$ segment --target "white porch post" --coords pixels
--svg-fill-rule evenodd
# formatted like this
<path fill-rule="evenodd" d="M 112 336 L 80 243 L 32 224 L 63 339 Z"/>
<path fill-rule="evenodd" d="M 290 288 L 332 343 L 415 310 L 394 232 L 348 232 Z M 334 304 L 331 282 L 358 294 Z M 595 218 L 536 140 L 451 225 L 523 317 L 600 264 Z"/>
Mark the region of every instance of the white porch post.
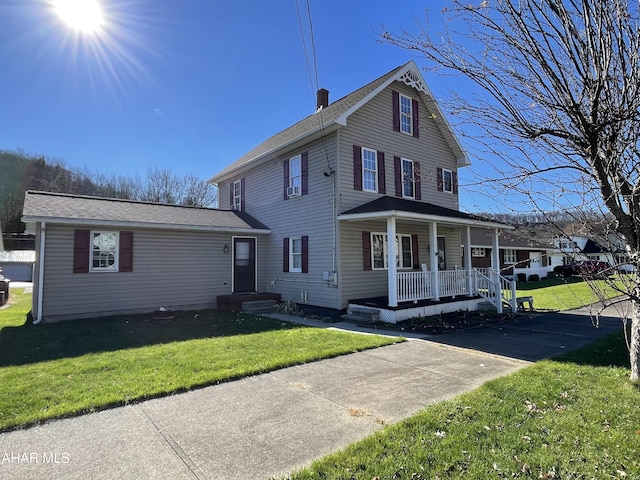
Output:
<path fill-rule="evenodd" d="M 494 228 L 492 238 L 492 266 L 495 272 L 495 274 L 491 276 L 494 283 L 495 292 L 496 298 L 496 303 L 497 313 L 500 314 L 502 313 L 502 305 L 501 284 L 499 279 L 500 269 L 500 265 L 499 242 L 498 240 L 499 230 Z"/>
<path fill-rule="evenodd" d="M 470 247 L 471 239 L 471 230 L 470 226 L 466 226 L 465 232 L 466 238 L 464 248 L 464 254 L 466 265 L 465 265 L 467 272 L 467 296 L 473 296 L 475 292 L 473 291 L 472 266 L 471 245 Z"/>
<path fill-rule="evenodd" d="M 437 301 L 440 299 L 439 294 L 439 286 L 438 263 L 438 259 L 437 250 L 438 246 L 437 241 L 437 224 L 438 223 L 434 222 L 429 223 L 430 261 L 430 266 L 433 273 L 433 299 Z"/>
<path fill-rule="evenodd" d="M 387 220 L 387 249 L 388 281 L 388 291 L 389 307 L 395 307 L 398 305 L 397 296 L 397 277 L 396 254 L 396 220 L 394 216 L 390 216 Z"/>

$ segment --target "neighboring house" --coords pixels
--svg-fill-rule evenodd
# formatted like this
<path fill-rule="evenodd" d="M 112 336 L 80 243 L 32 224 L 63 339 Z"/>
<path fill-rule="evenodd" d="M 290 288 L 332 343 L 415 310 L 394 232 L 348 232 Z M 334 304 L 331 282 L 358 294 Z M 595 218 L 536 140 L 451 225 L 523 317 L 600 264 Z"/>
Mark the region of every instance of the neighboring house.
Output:
<path fill-rule="evenodd" d="M 527 279 L 532 275 L 537 275 L 541 278 L 546 276 L 548 272 L 553 270 L 550 261 L 550 255 L 554 252 L 554 247 L 540 243 L 524 237 L 503 231 L 498 237 L 499 247 L 499 257 L 500 263 L 499 268 L 502 276 L 515 277 L 519 274 L 525 274 Z M 492 236 L 488 230 L 471 229 L 471 263 L 474 268 L 495 268 L 492 253 Z"/>
<path fill-rule="evenodd" d="M 0 251 L 0 271 L 4 277 L 12 281 L 31 282 L 33 279 L 33 272 L 35 261 L 35 251 L 31 250 L 13 250 L 11 251 Z"/>
<path fill-rule="evenodd" d="M 78 316 L 117 310 L 144 310 L 163 306 L 169 308 L 197 308 L 218 305 L 220 295 L 272 291 L 306 309 L 338 314 L 349 308 L 379 305 L 382 319 L 393 322 L 414 316 L 475 309 L 483 294 L 501 311 L 503 302 L 492 294 L 512 290 L 497 278 L 478 275 L 462 258 L 471 258 L 470 228 L 488 228 L 497 246 L 497 233 L 507 225 L 459 211 L 458 169 L 470 164 L 413 60 L 331 104 L 326 89 L 318 92 L 318 111 L 263 142 L 210 179 L 219 186 L 219 210 L 196 209 L 35 193 L 27 193 L 23 221 L 38 224 L 36 285 L 34 298 L 40 298 L 38 319 L 72 314 Z M 114 235 L 116 245 L 134 246 L 133 253 L 120 253 L 116 263 L 106 254 L 119 248 L 113 245 Z M 222 247 L 233 243 L 233 250 L 227 254 Z M 115 266 L 124 258 L 125 268 Z M 516 299 L 508 299 L 514 311 Z"/>
<path fill-rule="evenodd" d="M 269 229 L 246 213 L 213 209 L 159 204 L 29 191 L 25 196 L 23 221 L 36 229 L 36 265 L 34 278 L 33 313 L 35 322 L 60 320 L 130 312 L 150 312 L 163 307 L 169 309 L 196 309 L 217 307 L 216 297 L 236 291 L 255 291 L 258 285 L 265 285 L 265 256 L 255 258 L 256 249 L 265 250 Z M 236 259 L 236 268 L 232 269 L 232 258 Z"/>
<path fill-rule="evenodd" d="M 612 251 L 594 239 L 582 236 L 570 235 L 572 236 L 558 237 L 553 240 L 555 250 L 550 256 L 552 268 L 561 265 L 566 265 L 576 261 L 587 260 L 592 260 L 605 262 L 612 266 L 622 263 Z M 621 252 L 623 258 L 625 256 L 624 252 Z"/>

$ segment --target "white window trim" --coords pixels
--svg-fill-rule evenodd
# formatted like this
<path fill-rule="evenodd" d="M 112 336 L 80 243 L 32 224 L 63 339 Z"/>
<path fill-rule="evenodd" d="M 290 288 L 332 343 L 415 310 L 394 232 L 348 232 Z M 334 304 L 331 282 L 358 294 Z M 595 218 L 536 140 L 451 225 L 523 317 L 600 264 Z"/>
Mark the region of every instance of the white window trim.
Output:
<path fill-rule="evenodd" d="M 472 251 L 472 257 L 480 258 L 486 256 L 486 251 L 485 247 L 475 247 L 471 249 Z"/>
<path fill-rule="evenodd" d="M 513 264 L 517 263 L 517 253 L 515 249 L 505 249 L 504 252 L 504 263 L 507 264 Z"/>
<path fill-rule="evenodd" d="M 375 193 L 379 192 L 378 191 L 378 153 L 376 150 L 364 147 L 362 147 L 361 161 L 362 163 L 362 187 L 363 191 Z M 365 168 L 365 152 L 372 152 L 374 156 L 374 170 Z M 365 172 L 373 172 L 373 176 L 374 180 L 375 188 L 373 189 L 366 188 Z"/>
<path fill-rule="evenodd" d="M 289 237 L 289 272 L 294 273 L 302 273 L 302 258 L 303 254 L 302 249 L 302 237 Z M 300 251 L 294 254 L 294 242 L 299 240 Z M 294 260 L 295 256 L 299 256 L 300 260 L 300 267 L 294 267 Z"/>
<path fill-rule="evenodd" d="M 119 272 L 119 231 L 103 230 L 90 230 L 90 242 L 89 265 L 89 272 Z M 114 262 L 113 266 L 105 267 L 94 267 L 94 237 L 98 234 L 115 234 L 115 243 L 113 252 L 114 258 Z"/>
<path fill-rule="evenodd" d="M 288 186 L 290 187 L 297 186 L 301 191 L 302 185 L 302 156 L 299 154 L 289 159 L 289 182 Z M 299 168 L 297 177 L 293 175 L 293 163 L 297 160 Z M 298 179 L 298 184 L 295 183 L 295 179 Z"/>
<path fill-rule="evenodd" d="M 442 171 L 442 188 L 443 192 L 452 193 L 453 193 L 454 189 L 453 180 L 453 171 L 448 169 L 443 168 Z M 450 189 L 446 188 L 447 183 L 446 185 L 445 177 L 446 173 L 448 173 L 450 177 L 451 181 L 450 182 Z"/>
<path fill-rule="evenodd" d="M 241 180 L 236 180 L 238 181 L 234 181 L 233 186 L 234 197 L 233 198 L 233 209 L 236 210 L 242 210 L 242 184 Z"/>
<path fill-rule="evenodd" d="M 371 232 L 370 236 L 371 240 L 371 265 L 373 270 L 388 270 L 388 241 L 387 234 L 382 232 Z M 413 248 L 414 248 L 411 235 L 407 234 L 397 234 L 396 237 L 398 247 L 396 252 L 397 256 L 397 269 L 410 270 L 413 268 Z M 382 255 L 384 263 L 384 267 L 375 267 L 374 248 L 374 242 L 373 240 L 374 236 L 383 236 L 383 250 Z M 403 237 L 409 240 L 410 265 L 406 266 L 401 265 L 403 257 L 402 242 Z"/>
<path fill-rule="evenodd" d="M 413 109 L 413 99 L 410 97 L 399 93 L 399 108 L 400 132 L 408 135 L 413 136 L 413 118 L 414 114 Z M 409 108 L 409 113 L 404 113 L 402 109 L 403 103 L 403 99 L 408 100 Z M 408 131 L 403 129 L 403 118 L 408 118 Z"/>
<path fill-rule="evenodd" d="M 415 199 L 416 190 L 415 181 L 415 161 L 405 158 L 401 158 L 401 165 L 402 187 L 402 198 L 408 198 Z M 404 167 L 405 162 L 410 163 L 411 165 L 411 178 L 405 178 Z M 409 181 L 412 187 L 413 194 L 409 196 L 405 194 L 405 184 Z"/>

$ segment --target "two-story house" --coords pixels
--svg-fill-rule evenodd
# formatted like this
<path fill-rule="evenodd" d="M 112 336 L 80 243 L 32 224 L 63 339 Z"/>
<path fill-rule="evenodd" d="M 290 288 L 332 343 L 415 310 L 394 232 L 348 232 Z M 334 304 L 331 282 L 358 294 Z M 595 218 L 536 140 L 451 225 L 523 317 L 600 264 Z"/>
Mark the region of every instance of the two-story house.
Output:
<path fill-rule="evenodd" d="M 433 310 L 475 308 L 475 301 L 443 307 L 444 297 L 475 296 L 469 265 L 463 270 L 463 250 L 469 247 L 469 230 L 471 226 L 490 229 L 495 237 L 498 229 L 510 227 L 458 211 L 458 169 L 469 165 L 468 159 L 415 64 L 412 60 L 331 104 L 326 90 L 319 90 L 317 111 L 262 143 L 214 176 L 210 181 L 218 185 L 221 199 L 220 207 L 248 212 L 271 230 L 261 272 L 247 282 L 247 290 L 267 289 L 280 293 L 283 299 L 341 311 L 352 305 L 374 305 L 390 308 L 382 318 L 394 321 L 417 313 L 411 309 L 403 315 L 396 313 L 403 302 L 429 301 L 441 305 Z"/>
<path fill-rule="evenodd" d="M 33 310 L 35 322 L 132 311 L 216 307 L 220 299 L 233 295 L 271 292 L 300 305 L 339 313 L 358 306 L 380 306 L 382 319 L 393 322 L 413 316 L 472 309 L 486 296 L 502 311 L 501 292 L 513 296 L 513 289 L 494 275 L 484 276 L 462 260 L 471 258 L 470 227 L 489 229 L 497 256 L 498 231 L 508 226 L 459 211 L 458 169 L 470 164 L 413 60 L 330 104 L 327 90 L 319 90 L 317 111 L 254 148 L 210 179 L 219 187 L 219 209 L 204 209 L 27 191 L 23 219 L 37 234 Z"/>

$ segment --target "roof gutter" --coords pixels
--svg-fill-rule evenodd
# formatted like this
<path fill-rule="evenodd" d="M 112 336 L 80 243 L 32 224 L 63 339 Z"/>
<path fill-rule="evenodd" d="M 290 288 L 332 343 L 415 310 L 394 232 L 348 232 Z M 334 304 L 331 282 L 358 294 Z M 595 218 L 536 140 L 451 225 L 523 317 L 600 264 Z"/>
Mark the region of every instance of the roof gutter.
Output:
<path fill-rule="evenodd" d="M 220 227 L 201 225 L 181 225 L 158 223 L 139 222 L 93 219 L 77 219 L 65 217 L 53 217 L 23 216 L 21 221 L 26 222 L 46 222 L 64 225 L 74 225 L 115 227 L 119 228 L 123 227 L 147 229 L 158 229 L 180 231 L 196 231 L 218 233 L 262 234 L 271 234 L 271 229 L 262 229 L 247 227 Z"/>

